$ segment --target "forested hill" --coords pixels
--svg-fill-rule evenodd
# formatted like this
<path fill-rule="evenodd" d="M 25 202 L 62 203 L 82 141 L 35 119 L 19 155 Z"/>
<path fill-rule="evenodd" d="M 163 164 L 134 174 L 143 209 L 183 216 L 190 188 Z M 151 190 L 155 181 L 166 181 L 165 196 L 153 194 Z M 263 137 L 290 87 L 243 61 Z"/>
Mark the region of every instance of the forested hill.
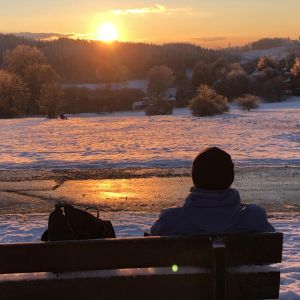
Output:
<path fill-rule="evenodd" d="M 111 44 L 107 44 L 96 41 L 75 40 L 64 38 L 52 41 L 40 41 L 9 35 L 0 34 L 0 56 L 1 60 L 6 50 L 15 48 L 17 45 L 24 44 L 37 47 L 43 51 L 46 56 L 48 61 L 59 74 L 63 82 L 114 82 L 128 79 L 145 78 L 147 73 L 152 66 L 159 65 L 166 65 L 172 68 L 178 79 L 184 76 L 186 69 L 193 67 L 197 61 L 201 60 L 209 62 L 212 62 L 225 55 L 220 51 L 205 49 L 195 45 L 187 44 L 171 44 L 159 45 L 139 43 L 124 43 L 118 42 Z"/>
<path fill-rule="evenodd" d="M 133 79 L 140 79 L 145 78 L 150 68 L 157 65 L 164 65 L 168 66 L 173 70 L 177 81 L 181 81 L 185 75 L 187 69 L 192 69 L 198 61 L 202 61 L 208 64 L 212 63 L 221 58 L 226 58 L 227 63 L 238 62 L 243 52 L 251 50 L 266 49 L 282 46 L 299 46 L 300 41 L 292 40 L 288 38 L 266 38 L 248 44 L 243 47 L 219 50 L 206 49 L 196 45 L 179 43 L 159 45 L 142 43 L 118 42 L 112 44 L 108 44 L 97 41 L 78 40 L 63 38 L 51 41 L 46 41 L 30 39 L 9 34 L 0 34 L 0 69 L 3 62 L 3 55 L 6 50 L 13 49 L 17 46 L 23 44 L 37 47 L 43 51 L 48 61 L 54 68 L 60 76 L 62 82 L 71 83 L 115 82 Z"/>

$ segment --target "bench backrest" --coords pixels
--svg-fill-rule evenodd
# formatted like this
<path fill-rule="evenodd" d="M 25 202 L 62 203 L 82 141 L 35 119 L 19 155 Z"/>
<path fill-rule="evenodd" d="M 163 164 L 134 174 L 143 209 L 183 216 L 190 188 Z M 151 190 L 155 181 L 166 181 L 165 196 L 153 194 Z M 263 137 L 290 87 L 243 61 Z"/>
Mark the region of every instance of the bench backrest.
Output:
<path fill-rule="evenodd" d="M 135 299 L 136 293 L 141 297 L 141 291 L 151 287 L 145 294 L 143 298 L 157 297 L 156 292 L 160 297 L 164 294 L 161 290 L 163 287 L 176 298 L 181 291 L 185 290 L 184 295 L 186 299 L 193 299 L 192 294 L 200 299 L 237 299 L 242 295 L 246 295 L 253 299 L 259 295 L 259 297 L 278 298 L 280 272 L 256 272 L 243 271 L 242 269 L 231 268 L 246 265 L 266 265 L 281 262 L 282 254 L 282 233 L 265 233 L 261 234 L 251 234 L 233 235 L 221 237 L 200 236 L 196 237 L 152 237 L 78 241 L 14 244 L 0 244 L 0 274 L 42 272 L 68 272 L 136 268 L 147 268 L 166 267 L 170 269 L 175 265 L 179 267 L 179 272 L 161 276 L 152 273 L 152 276 L 126 276 L 126 280 L 114 275 L 110 280 L 101 279 L 101 291 L 107 290 L 117 293 L 121 291 L 127 295 L 129 299 Z M 65 296 L 72 295 L 71 289 L 74 293 L 73 297 L 80 295 L 80 291 L 99 292 L 99 278 L 75 278 L 57 281 L 55 286 L 60 290 L 69 290 Z M 40 281 L 34 285 L 34 293 L 42 292 L 44 288 L 49 290 L 48 297 L 56 289 L 50 284 L 55 281 Z M 181 273 L 180 270 L 190 266 L 196 268 L 192 273 L 185 272 Z M 0 291 L 5 291 L 6 284 L 0 284 Z M 27 280 L 27 290 L 33 292 Z M 10 280 L 8 292 L 14 286 Z M 104 299 L 116 299 L 112 296 Z M 119 289 L 113 289 L 117 285 Z M 203 268 L 209 271 L 204 272 Z M 16 285 L 21 284 L 15 281 Z M 251 292 L 247 289 L 251 288 Z"/>

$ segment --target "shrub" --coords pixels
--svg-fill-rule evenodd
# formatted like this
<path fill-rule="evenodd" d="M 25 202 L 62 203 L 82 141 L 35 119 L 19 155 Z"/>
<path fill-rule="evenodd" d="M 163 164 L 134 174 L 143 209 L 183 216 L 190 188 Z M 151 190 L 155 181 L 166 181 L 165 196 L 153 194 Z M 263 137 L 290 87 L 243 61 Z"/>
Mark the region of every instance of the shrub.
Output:
<path fill-rule="evenodd" d="M 249 94 L 247 94 L 243 96 L 236 99 L 235 101 L 242 110 L 246 110 L 250 111 L 250 109 L 254 109 L 259 107 L 259 103 L 260 101 L 259 97 Z"/>
<path fill-rule="evenodd" d="M 217 94 L 215 90 L 212 88 L 206 85 L 201 85 L 198 90 L 198 95 L 194 98 L 192 100 L 189 107 L 192 112 L 193 116 L 209 116 L 221 114 L 228 111 L 229 109 L 228 102 L 227 98 L 221 95 Z"/>
<path fill-rule="evenodd" d="M 165 115 L 172 114 L 173 110 L 173 105 L 167 100 L 163 98 L 159 97 L 155 98 L 151 101 L 151 102 L 145 109 L 145 113 L 147 116 L 154 115 Z"/>

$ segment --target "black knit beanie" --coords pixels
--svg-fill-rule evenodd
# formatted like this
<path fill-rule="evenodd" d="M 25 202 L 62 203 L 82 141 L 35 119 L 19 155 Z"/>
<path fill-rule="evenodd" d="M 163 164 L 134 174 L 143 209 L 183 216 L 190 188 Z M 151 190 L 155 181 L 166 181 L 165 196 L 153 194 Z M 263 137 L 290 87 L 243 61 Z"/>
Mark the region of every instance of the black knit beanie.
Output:
<path fill-rule="evenodd" d="M 210 147 L 199 153 L 195 159 L 193 163 L 192 172 L 192 177 L 195 188 L 200 188 L 208 190 L 221 190 L 228 189 L 234 181 L 234 165 L 229 154 L 223 150 L 219 148 L 215 147 Z"/>

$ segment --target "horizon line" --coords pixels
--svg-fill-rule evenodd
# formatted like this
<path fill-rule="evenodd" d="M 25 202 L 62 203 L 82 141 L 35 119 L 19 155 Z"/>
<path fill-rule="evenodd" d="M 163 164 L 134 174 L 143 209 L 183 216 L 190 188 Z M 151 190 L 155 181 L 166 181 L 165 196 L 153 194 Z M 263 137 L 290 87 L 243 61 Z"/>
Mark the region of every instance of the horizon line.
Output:
<path fill-rule="evenodd" d="M 17 37 L 24 38 L 30 40 L 49 42 L 65 38 L 65 39 L 86 41 L 95 42 L 99 42 L 105 44 L 113 44 L 114 42 L 121 43 L 129 43 L 144 44 L 155 45 L 159 46 L 171 44 L 186 44 L 193 45 L 208 49 L 212 49 L 216 50 L 221 49 L 236 48 L 240 48 L 248 46 L 255 42 L 266 39 L 283 39 L 290 40 L 291 42 L 300 40 L 300 38 L 293 38 L 289 36 L 267 36 L 254 38 L 245 43 L 235 44 L 231 42 L 230 37 L 221 37 L 211 36 L 195 38 L 188 39 L 184 40 L 170 41 L 162 41 L 140 40 L 139 39 L 133 40 L 120 40 L 116 39 L 116 41 L 106 42 L 91 36 L 95 33 L 70 33 L 48 32 L 31 32 L 27 31 L 19 32 L 1 32 L 0 30 L 0 34 L 7 35 L 13 35 Z M 221 39 L 227 42 L 228 46 L 222 46 L 208 47 L 203 44 L 207 43 L 216 42 Z M 247 39 L 242 37 L 235 37 L 240 38 Z"/>

